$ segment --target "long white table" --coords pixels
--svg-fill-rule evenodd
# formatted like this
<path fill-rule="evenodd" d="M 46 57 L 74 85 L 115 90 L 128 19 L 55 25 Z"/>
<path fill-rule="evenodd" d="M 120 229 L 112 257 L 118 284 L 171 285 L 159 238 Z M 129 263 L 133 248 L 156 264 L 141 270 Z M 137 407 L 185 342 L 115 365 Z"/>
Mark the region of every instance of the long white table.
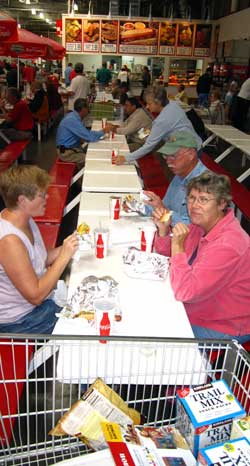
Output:
<path fill-rule="evenodd" d="M 142 183 L 137 174 L 132 175 L 130 174 L 123 174 L 115 175 L 112 173 L 87 173 L 83 176 L 82 190 L 92 192 L 110 192 L 108 193 L 117 192 L 124 192 L 139 193 L 142 189 Z"/>
<path fill-rule="evenodd" d="M 99 160 L 93 160 L 91 156 L 87 156 L 89 157 L 86 157 L 85 168 L 85 174 L 88 173 L 105 173 L 117 175 L 129 174 L 132 175 L 137 175 L 137 173 L 136 169 L 134 165 L 112 165 L 111 160 L 112 159 L 105 161 L 104 159 L 102 164 L 101 162 L 101 165 Z"/>
<path fill-rule="evenodd" d="M 242 166 L 244 166 L 244 162 L 246 157 L 250 159 L 250 135 L 247 134 L 229 125 L 216 125 L 206 124 L 205 126 L 208 131 L 212 133 L 203 143 L 203 148 L 207 145 L 217 137 L 223 140 L 229 144 L 229 147 L 223 151 L 220 155 L 216 157 L 215 161 L 218 163 L 222 161 L 226 157 L 235 149 L 239 150 L 243 153 Z M 246 169 L 237 179 L 240 183 L 250 175 L 250 169 Z"/>
<path fill-rule="evenodd" d="M 95 217 L 104 216 L 109 216 L 109 207 L 110 193 L 103 193 L 83 192 L 81 195 L 79 210 L 79 217 L 88 216 L 97 216 Z M 124 217 L 139 216 L 133 212 L 127 213 L 121 208 L 120 214 L 121 217 L 126 216 Z M 115 196 L 120 196 L 124 199 L 126 195 L 131 193 L 120 193 L 116 192 L 111 194 Z M 132 195 L 137 199 L 139 199 L 139 194 L 136 193 Z"/>
<path fill-rule="evenodd" d="M 108 150 L 112 151 L 114 149 L 118 148 L 121 154 L 126 153 L 130 152 L 129 151 L 127 144 L 124 140 L 118 140 L 114 141 L 114 140 L 111 141 L 107 139 L 108 140 L 102 140 L 97 142 L 93 142 L 88 144 L 88 152 L 91 151 L 104 151 Z"/>

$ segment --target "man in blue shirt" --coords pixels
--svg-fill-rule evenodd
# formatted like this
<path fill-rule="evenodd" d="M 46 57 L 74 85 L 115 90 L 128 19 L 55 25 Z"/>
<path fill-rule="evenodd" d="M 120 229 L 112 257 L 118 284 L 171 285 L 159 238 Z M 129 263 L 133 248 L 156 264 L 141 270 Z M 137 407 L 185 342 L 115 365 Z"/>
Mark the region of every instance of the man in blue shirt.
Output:
<path fill-rule="evenodd" d="M 153 210 L 160 207 L 164 207 L 168 211 L 173 211 L 172 218 L 172 225 L 174 225 L 178 222 L 180 222 L 188 224 L 190 221 L 187 210 L 186 193 L 186 187 L 190 180 L 207 170 L 206 166 L 198 159 L 197 152 L 197 142 L 193 135 L 184 131 L 180 131 L 170 135 L 168 141 L 159 149 L 169 168 L 175 175 L 171 182 L 163 199 L 151 191 L 143 191 L 150 199 L 149 201 L 144 201 L 146 205 L 145 210 L 146 215 L 151 215 Z"/>
<path fill-rule="evenodd" d="M 69 86 L 71 81 L 70 78 L 70 74 L 73 69 L 72 67 L 72 63 L 68 63 L 67 67 L 66 68 L 64 73 L 65 81 L 65 85 L 68 86 Z"/>
<path fill-rule="evenodd" d="M 61 121 L 57 130 L 56 139 L 57 152 L 60 159 L 67 162 L 74 162 L 79 164 L 83 164 L 85 160 L 85 154 L 82 145 L 85 142 L 94 142 L 104 137 L 104 133 L 110 131 L 106 128 L 100 131 L 92 131 L 87 129 L 81 120 L 88 114 L 89 109 L 87 101 L 79 97 L 74 103 L 74 110 L 66 115 Z"/>
<path fill-rule="evenodd" d="M 162 87 L 158 87 L 150 89 L 145 92 L 147 104 L 147 109 L 152 113 L 158 113 L 158 115 L 153 122 L 151 131 L 143 146 L 137 150 L 125 156 L 120 155 L 115 159 L 116 164 L 130 163 L 158 149 L 159 145 L 164 143 L 168 138 L 171 133 L 182 131 L 188 132 L 196 139 L 198 152 L 201 148 L 202 143 L 201 139 L 195 131 L 192 124 L 179 104 L 173 101 L 169 101 L 167 97 L 166 89 Z"/>

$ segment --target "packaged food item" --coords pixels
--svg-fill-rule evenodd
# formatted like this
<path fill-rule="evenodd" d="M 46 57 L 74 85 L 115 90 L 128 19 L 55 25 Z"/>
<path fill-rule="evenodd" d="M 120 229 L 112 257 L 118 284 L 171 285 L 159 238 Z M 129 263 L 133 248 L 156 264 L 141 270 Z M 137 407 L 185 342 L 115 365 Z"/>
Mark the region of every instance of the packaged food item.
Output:
<path fill-rule="evenodd" d="M 231 434 L 231 440 L 236 439 L 243 437 L 247 438 L 250 442 L 250 416 L 246 416 L 245 418 L 236 420 L 233 421 L 232 429 Z"/>
<path fill-rule="evenodd" d="M 55 427 L 49 433 L 49 435 L 59 436 L 66 435 L 71 435 L 79 438 L 90 447 L 96 450 L 100 450 L 106 448 L 107 446 L 101 426 L 101 422 L 108 421 L 115 422 L 121 424 L 140 424 L 141 420 L 141 416 L 136 410 L 129 408 L 119 395 L 102 381 L 99 377 L 88 389 L 83 395 L 81 399 L 76 402 L 63 416 L 57 423 Z"/>
<path fill-rule="evenodd" d="M 169 222 L 170 219 L 173 213 L 173 211 L 165 211 L 163 215 L 161 216 L 160 221 L 160 222 L 164 222 L 165 223 Z"/>
<path fill-rule="evenodd" d="M 77 233 L 80 235 L 89 234 L 90 230 L 90 227 L 84 222 L 80 224 L 77 228 Z"/>
<path fill-rule="evenodd" d="M 198 458 L 198 466 L 250 466 L 250 444 L 246 438 L 242 438 L 240 439 L 234 440 L 205 448 L 200 450 Z"/>
<path fill-rule="evenodd" d="M 199 449 L 203 448 L 216 443 L 229 440 L 230 437 L 233 419 L 244 417 L 246 413 L 224 380 L 217 380 L 208 384 L 182 389 L 177 391 L 177 419 L 176 426 L 185 437 L 195 457 L 197 457 Z"/>

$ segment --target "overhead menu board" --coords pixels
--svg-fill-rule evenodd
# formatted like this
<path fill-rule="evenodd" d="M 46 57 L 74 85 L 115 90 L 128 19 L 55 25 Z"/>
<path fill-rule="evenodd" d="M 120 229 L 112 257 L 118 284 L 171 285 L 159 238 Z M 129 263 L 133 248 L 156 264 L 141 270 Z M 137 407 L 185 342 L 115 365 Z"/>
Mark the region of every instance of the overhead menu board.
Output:
<path fill-rule="evenodd" d="M 210 56 L 210 51 L 212 31 L 212 25 L 185 22 L 157 21 L 139 20 L 107 19 L 79 17 L 71 18 L 65 17 L 63 22 L 65 47 L 67 52 L 80 53 L 91 53 L 124 54 L 128 55 L 139 54 L 154 55 L 206 57 Z"/>

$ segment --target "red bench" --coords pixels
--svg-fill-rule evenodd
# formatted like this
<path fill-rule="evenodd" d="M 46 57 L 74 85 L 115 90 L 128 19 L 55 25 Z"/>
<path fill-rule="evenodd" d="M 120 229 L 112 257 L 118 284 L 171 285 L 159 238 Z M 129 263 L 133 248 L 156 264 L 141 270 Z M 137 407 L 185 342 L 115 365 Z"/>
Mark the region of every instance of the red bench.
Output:
<path fill-rule="evenodd" d="M 146 190 L 150 190 L 154 192 L 162 198 L 165 194 L 167 190 L 169 183 L 164 174 L 160 161 L 156 158 L 154 154 L 150 154 L 138 160 L 138 163 L 143 181 L 144 182 L 144 186 Z"/>
<path fill-rule="evenodd" d="M 230 178 L 232 191 L 233 201 L 237 207 L 247 219 L 250 219 L 250 193 L 245 186 L 240 183 L 221 166 L 205 153 L 203 152 L 201 159 L 202 163 L 210 170 L 216 173 L 226 175 Z"/>
<path fill-rule="evenodd" d="M 0 151 L 0 171 L 4 171 L 5 170 L 17 160 L 22 154 L 24 152 L 30 141 L 31 140 L 23 140 L 21 141 L 17 141 L 9 143 L 5 148 Z"/>
<path fill-rule="evenodd" d="M 48 200 L 44 216 L 40 217 L 35 217 L 34 220 L 41 223 L 47 223 L 60 224 L 63 216 L 64 207 L 65 207 L 68 194 L 69 188 L 68 186 L 50 185 L 48 189 Z"/>
<path fill-rule="evenodd" d="M 39 229 L 46 247 L 46 249 L 51 249 L 56 247 L 58 238 L 60 225 L 59 224 L 49 223 L 43 223 L 37 222 L 37 225 Z"/>
<path fill-rule="evenodd" d="M 70 186 L 72 178 L 74 174 L 75 168 L 76 167 L 75 163 L 64 162 L 56 161 L 49 172 L 51 179 L 51 183 L 54 184 L 65 186 Z"/>

